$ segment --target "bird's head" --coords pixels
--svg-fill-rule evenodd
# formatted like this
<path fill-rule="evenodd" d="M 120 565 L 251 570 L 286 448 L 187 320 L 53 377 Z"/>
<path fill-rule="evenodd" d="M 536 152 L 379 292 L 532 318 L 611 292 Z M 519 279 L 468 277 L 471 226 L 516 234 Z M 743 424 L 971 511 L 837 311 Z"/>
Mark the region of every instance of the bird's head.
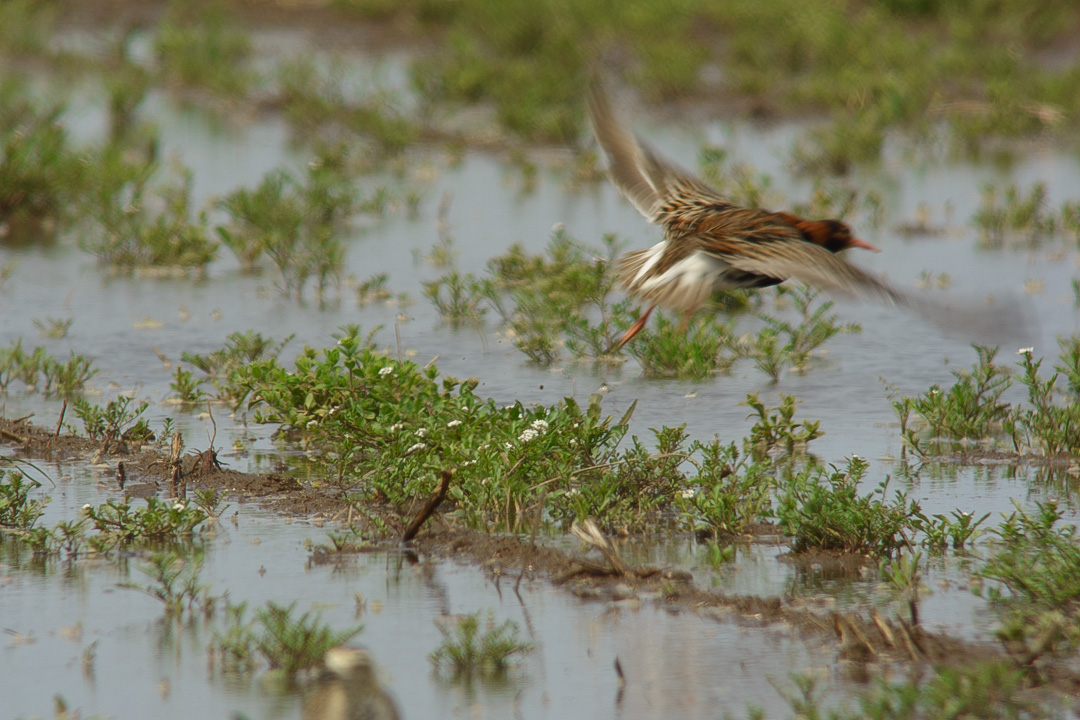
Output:
<path fill-rule="evenodd" d="M 880 252 L 879 248 L 858 238 L 853 235 L 849 226 L 839 220 L 809 220 L 787 213 L 776 213 L 781 219 L 797 228 L 807 241 L 815 243 L 834 253 L 851 248 L 861 248 L 876 252 Z"/>
<path fill-rule="evenodd" d="M 879 248 L 858 238 L 853 235 L 848 225 L 836 220 L 825 220 L 821 221 L 813 221 L 809 223 L 816 226 L 816 233 L 811 234 L 811 240 L 816 243 L 835 253 L 850 248 L 861 248 L 876 252 L 880 252 Z"/>

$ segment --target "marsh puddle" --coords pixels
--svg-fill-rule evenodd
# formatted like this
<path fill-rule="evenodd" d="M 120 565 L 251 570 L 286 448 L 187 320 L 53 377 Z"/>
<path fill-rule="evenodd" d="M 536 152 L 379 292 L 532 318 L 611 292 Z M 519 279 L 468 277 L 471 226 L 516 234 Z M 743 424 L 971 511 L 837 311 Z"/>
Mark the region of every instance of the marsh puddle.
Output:
<path fill-rule="evenodd" d="M 951 336 L 905 314 L 874 306 L 838 303 L 841 321 L 862 323 L 862 334 L 835 337 L 818 366 L 806 376 L 788 374 L 773 388 L 749 365 L 704 381 L 644 381 L 633 364 L 606 371 L 572 364 L 544 370 L 532 366 L 494 326 L 455 331 L 442 324 L 420 290 L 441 272 L 418 259 L 437 243 L 436 207 L 449 197 L 448 228 L 460 271 L 481 273 L 487 260 L 515 243 L 539 253 L 559 223 L 577 240 L 599 247 L 602 234 L 615 233 L 633 248 L 656 243 L 658 236 L 608 184 L 571 188 L 564 166 L 570 156 L 550 150 L 530 187 L 515 166 L 490 153 L 468 152 L 460 160 L 438 152 L 416 152 L 395 172 L 370 181 L 408 184 L 424 192 L 419 218 L 397 213 L 362 225 L 349 242 L 346 272 L 354 282 L 387 272 L 391 291 L 408 293 L 414 305 L 357 307 L 349 284 L 323 308 L 282 298 L 271 275 L 244 276 L 226 250 L 201 281 L 112 277 L 70 243 L 17 249 L 0 246 L 0 265 L 14 259 L 19 267 L 0 292 L 0 343 L 44 344 L 54 356 L 87 355 L 100 370 L 92 385 L 106 400 L 125 390 L 152 401 L 147 417 L 153 427 L 173 416 L 191 445 L 205 446 L 210 422 L 166 404 L 172 371 L 182 352 L 203 353 L 219 348 L 229 333 L 251 329 L 278 340 L 295 333 L 282 358 L 291 358 L 304 344 L 325 348 L 340 325 L 358 323 L 388 349 L 400 346 L 421 364 L 437 357 L 443 375 L 480 378 L 479 393 L 507 402 L 551 403 L 568 394 L 584 404 L 592 392 L 603 391 L 605 412 L 618 416 L 637 401 L 631 432 L 650 438 L 649 428 L 686 424 L 691 437 L 739 439 L 748 428 L 745 393 L 759 392 L 772 403 L 780 392 L 798 396 L 800 417 L 819 419 L 826 434 L 812 449 L 826 461 L 839 463 L 852 452 L 871 460 L 868 487 L 893 475 L 896 489 L 908 489 L 929 514 L 963 508 L 976 514 L 1010 512 L 1012 498 L 1025 504 L 1057 493 L 1031 484 L 1033 472 L 961 467 L 950 474 L 900 472 L 901 442 L 885 382 L 907 393 L 921 392 L 975 361 L 968 338 Z M 479 569 L 446 562 L 413 564 L 401 553 L 371 553 L 330 565 L 312 566 L 304 541 L 323 542 L 326 529 L 269 515 L 250 505 L 239 505 L 238 525 L 225 521 L 210 544 L 201 579 L 236 602 L 273 600 L 316 609 L 336 628 L 365 623 L 359 641 L 373 650 L 406 717 L 715 717 L 754 704 L 780 717 L 789 708 L 778 692 L 793 671 L 837 672 L 833 657 L 777 628 L 657 610 L 649 597 L 624 603 L 583 602 L 538 579 L 523 583 L 520 599 L 493 586 Z M 167 629 L 156 601 L 116 583 L 141 579 L 136 558 L 122 565 L 91 560 L 41 569 L 0 559 L 0 619 L 13 633 L 0 650 L 6 716 L 50 716 L 54 693 L 86 717 L 298 716 L 296 696 L 276 696 L 258 683 L 220 680 L 207 669 L 208 627 Z M 1043 288 L 1026 298 L 1039 322 L 1017 341 L 1053 357 L 1058 337 L 1078 330 L 1071 283 L 1078 273 L 1075 252 L 980 251 L 968 223 L 984 183 L 1047 181 L 1053 203 L 1080 195 L 1080 163 L 1052 150 L 1034 150 L 1007 169 L 971 164 L 906 163 L 896 152 L 878 170 L 858 172 L 849 182 L 883 197 L 884 223 L 859 233 L 884 251 L 855 261 L 909 289 L 924 270 L 952 277 L 952 291 L 974 297 Z M 288 131 L 280 120 L 257 118 L 226 126 L 153 93 L 143 111 L 161 129 L 163 155 L 176 154 L 193 172 L 199 202 L 241 186 L 252 186 L 273 167 L 302 167 L 309 156 L 289 147 Z M 731 593 L 798 597 L 821 610 L 878 608 L 896 612 L 876 583 L 797 568 L 779 559 L 783 547 L 753 544 L 728 568 L 710 569 L 696 543 L 679 539 L 626 550 L 634 560 L 691 569 L 698 584 Z M 463 689 L 433 678 L 427 656 L 440 642 L 435 617 L 487 609 L 518 622 L 538 648 L 506 686 Z M 788 177 L 782 159 L 793 137 L 788 127 L 762 130 L 743 124 L 674 129 L 642 120 L 640 131 L 672 157 L 691 167 L 703 141 L 730 148 L 733 157 L 772 175 L 774 188 L 795 201 L 810 197 L 811 183 Z M 928 626 L 968 639 L 990 638 L 984 603 L 971 595 L 956 562 L 930 568 L 922 613 Z M 48 518 L 72 518 L 83 504 L 117 496 L 107 473 L 95 478 L 82 461 L 46 467 L 56 481 Z M 238 436 L 255 436 L 250 454 L 222 456 L 236 470 L 258 470 L 279 456 L 266 429 L 216 409 L 217 445 L 228 449 Z M 55 425 L 61 406 L 27 393 L 0 397 L 6 417 L 33 415 L 39 425 Z M 893 231 L 925 205 L 950 231 L 939 237 L 904 237 Z M 103 114 L 90 93 L 68 121 L 79 137 L 93 138 L 103 127 Z M 48 317 L 74 319 L 64 340 L 45 340 L 31 321 Z M 81 657 L 90 643 L 97 643 L 93 675 L 84 672 Z M 612 663 L 618 656 L 628 679 L 621 696 Z M 368 608 L 357 618 L 357 592 Z"/>

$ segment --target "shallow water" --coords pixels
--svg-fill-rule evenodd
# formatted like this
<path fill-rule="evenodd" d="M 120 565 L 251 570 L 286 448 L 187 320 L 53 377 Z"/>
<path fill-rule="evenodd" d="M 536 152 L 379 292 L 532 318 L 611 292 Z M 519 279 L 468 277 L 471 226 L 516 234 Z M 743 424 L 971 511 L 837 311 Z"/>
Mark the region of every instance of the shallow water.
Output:
<path fill-rule="evenodd" d="M 907 314 L 875 306 L 838 302 L 841 320 L 862 323 L 862 334 L 832 338 L 823 361 L 806 376 L 785 375 L 775 388 L 746 363 L 729 376 L 695 381 L 643 381 L 633 363 L 609 371 L 574 365 L 536 369 L 493 327 L 455 331 L 444 326 L 421 295 L 422 282 L 442 273 L 419 260 L 437 242 L 436 209 L 445 193 L 453 195 L 448 218 L 459 270 L 481 274 L 487 260 L 515 243 L 540 252 L 558 223 L 579 240 L 599 247 L 603 233 L 615 233 L 631 247 L 652 245 L 659 237 L 608 184 L 572 189 L 559 165 L 570 156 L 548 150 L 532 191 L 524 191 L 520 172 L 494 154 L 470 152 L 460 161 L 421 149 L 408 157 L 406 182 L 425 191 L 419 218 L 396 214 L 360 224 L 348 247 L 347 273 L 357 280 L 388 272 L 390 288 L 417 301 L 406 307 L 379 305 L 357 308 L 348 287 L 325 308 L 281 298 L 271 275 L 243 276 L 226 249 L 203 281 L 111 277 L 70 243 L 17 249 L 0 246 L 0 264 L 16 259 L 19 270 L 0 291 L 0 344 L 44 345 L 58 358 L 72 351 L 89 356 L 100 371 L 92 385 L 106 400 L 125 390 L 151 401 L 151 426 L 172 415 L 193 446 L 205 447 L 208 421 L 165 404 L 173 367 L 183 351 L 202 353 L 219 348 L 229 333 L 251 329 L 274 338 L 296 335 L 281 357 L 289 359 L 305 344 L 323 348 L 340 325 L 382 326 L 375 339 L 395 349 L 395 323 L 404 348 L 422 364 L 435 357 L 444 375 L 479 377 L 480 391 L 502 402 L 553 403 L 566 394 L 583 401 L 603 387 L 605 411 L 618 416 L 637 400 L 632 432 L 685 423 L 692 437 L 738 439 L 750 428 L 741 401 L 748 392 L 796 394 L 802 417 L 819 419 L 827 435 L 813 444 L 814 453 L 837 464 L 854 452 L 871 460 L 868 485 L 894 475 L 894 487 L 908 489 L 929 515 L 959 508 L 981 515 L 1062 493 L 1032 482 L 1032 470 L 977 467 L 902 473 L 900 436 L 884 383 L 908 393 L 921 392 L 975 361 L 969 338 L 949 335 Z M 522 602 L 504 590 L 501 597 L 478 569 L 446 563 L 415 567 L 397 553 L 364 555 L 338 566 L 311 566 L 304 540 L 322 541 L 327 530 L 241 505 L 237 528 L 226 521 L 210 544 L 202 579 L 234 600 L 297 602 L 302 610 L 316 606 L 336 628 L 355 623 L 355 593 L 369 600 L 360 642 L 373 649 L 406 716 L 533 717 L 710 717 L 741 712 L 749 701 L 779 716 L 787 706 L 777 691 L 791 672 L 815 668 L 833 676 L 833 658 L 784 631 L 655 610 L 652 603 L 585 603 L 538 580 L 523 583 Z M 207 627 L 166 633 L 156 601 L 115 584 L 141 578 L 134 559 L 126 573 L 97 560 L 40 572 L 0 559 L 0 616 L 5 627 L 35 642 L 3 641 L 0 662 L 7 717 L 48 716 L 56 693 L 86 716 L 298 716 L 298 698 L 274 696 L 259 684 L 218 680 L 206 668 Z M 983 183 L 1047 181 L 1053 206 L 1080 193 L 1080 163 L 1049 148 L 1033 150 L 1010 166 L 906 160 L 898 149 L 878 168 L 858 172 L 850 182 L 881 194 L 885 223 L 858 232 L 884 252 L 856 254 L 856 262 L 910 291 L 922 270 L 950 274 L 954 292 L 976 298 L 1011 293 L 1028 301 L 1039 324 L 1017 341 L 1052 359 L 1058 336 L 1076 333 L 1078 322 L 1070 282 L 1079 274 L 1076 251 L 981 251 L 967 219 L 976 211 Z M 259 179 L 278 166 L 301 167 L 308 155 L 290 148 L 287 128 L 279 118 L 252 118 L 226 125 L 153 93 L 143 110 L 161 129 L 164 154 L 176 153 L 193 172 L 200 202 Z M 699 584 L 729 593 L 794 596 L 821 608 L 900 610 L 874 581 L 829 578 L 796 569 L 779 558 L 785 548 L 760 543 L 743 550 L 733 566 L 713 571 L 695 544 L 683 539 L 626 552 L 643 561 L 688 567 Z M 426 657 L 439 643 L 434 617 L 486 609 L 518 621 L 538 648 L 507 687 L 462 691 L 433 679 Z M 794 201 L 809 197 L 810 182 L 788 177 L 783 158 L 795 134 L 790 126 L 761 129 L 742 123 L 673 128 L 645 118 L 640 131 L 668 155 L 691 167 L 703 142 L 730 147 L 733 158 L 772 175 L 774 188 Z M 968 591 L 956 561 L 931 566 L 922 611 L 925 624 L 968 639 L 991 637 L 985 604 Z M 57 483 L 47 519 L 72 518 L 82 504 L 116 496 L 80 462 L 47 466 Z M 248 425 L 217 407 L 218 447 L 247 432 L 258 438 L 252 455 L 225 458 L 238 470 L 263 468 L 277 457 L 266 428 Z M 60 404 L 19 392 L 0 398 L 0 411 L 48 425 L 56 423 Z M 69 122 L 76 136 L 91 139 L 105 127 L 99 101 L 90 89 Z M 935 238 L 904 237 L 894 230 L 925 204 L 934 223 L 951 217 L 948 234 Z M 64 340 L 41 339 L 32 319 L 74 318 Z M 94 678 L 83 676 L 80 653 L 91 642 L 98 642 Z M 620 701 L 612 663 L 618 656 L 628 678 Z M 387 77 L 401 83 L 400 65 L 390 62 Z M 1043 291 L 1025 295 L 1028 280 L 1042 281 Z M 370 183 L 399 182 L 391 173 Z"/>

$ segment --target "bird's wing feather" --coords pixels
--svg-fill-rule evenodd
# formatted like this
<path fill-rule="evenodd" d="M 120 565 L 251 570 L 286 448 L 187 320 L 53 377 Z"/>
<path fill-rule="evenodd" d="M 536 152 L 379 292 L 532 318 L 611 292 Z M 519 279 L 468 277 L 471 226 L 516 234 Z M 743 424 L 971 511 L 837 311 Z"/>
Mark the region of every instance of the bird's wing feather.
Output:
<path fill-rule="evenodd" d="M 908 306 L 912 303 L 908 296 L 867 272 L 823 248 L 808 242 L 786 239 L 769 242 L 740 242 L 736 249 L 731 249 L 727 242 L 719 241 L 710 243 L 698 250 L 722 260 L 737 269 L 745 272 L 804 282 L 827 291 L 866 298 L 889 305 Z"/>
<path fill-rule="evenodd" d="M 722 202 L 723 198 L 710 187 L 657 152 L 621 126 L 615 117 L 603 88 L 595 82 L 589 91 L 588 104 L 589 114 L 597 140 L 608 159 L 610 177 L 616 186 L 649 222 L 660 225 L 665 219 L 662 209 L 675 198 L 693 197 Z"/>

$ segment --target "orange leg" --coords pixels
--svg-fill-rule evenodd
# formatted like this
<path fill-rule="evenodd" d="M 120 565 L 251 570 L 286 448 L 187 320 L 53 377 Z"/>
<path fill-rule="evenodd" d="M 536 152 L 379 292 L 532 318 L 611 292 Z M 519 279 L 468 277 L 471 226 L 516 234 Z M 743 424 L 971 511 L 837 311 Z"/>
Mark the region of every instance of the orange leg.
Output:
<path fill-rule="evenodd" d="M 630 327 L 618 342 L 609 352 L 613 353 L 618 351 L 644 327 L 651 313 L 657 307 L 654 305 L 649 307 L 647 311 Z"/>
<path fill-rule="evenodd" d="M 685 335 L 688 329 L 691 320 L 696 310 L 692 309 L 684 312 L 678 330 L 678 335 Z"/>

